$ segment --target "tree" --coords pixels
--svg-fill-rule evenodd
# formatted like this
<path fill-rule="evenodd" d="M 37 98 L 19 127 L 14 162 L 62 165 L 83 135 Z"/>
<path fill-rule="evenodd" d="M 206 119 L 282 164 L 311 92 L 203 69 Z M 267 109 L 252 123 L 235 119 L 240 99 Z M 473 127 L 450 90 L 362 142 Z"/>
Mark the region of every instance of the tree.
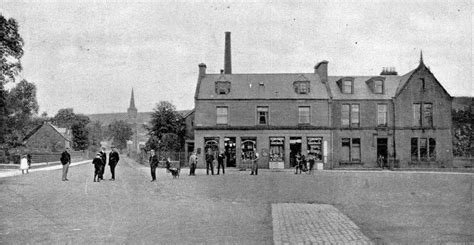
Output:
<path fill-rule="evenodd" d="M 72 134 L 73 138 L 72 137 L 73 145 L 73 149 L 76 150 L 85 150 L 88 148 L 89 144 L 89 134 L 87 130 L 83 124 L 79 121 L 73 123 L 71 127 Z"/>
<path fill-rule="evenodd" d="M 126 122 L 122 120 L 116 121 L 115 119 L 108 127 L 109 134 L 112 139 L 113 139 L 113 143 L 117 148 L 121 150 L 127 147 L 127 140 L 130 140 L 133 134 L 132 127 Z"/>
<path fill-rule="evenodd" d="M 18 31 L 18 23 L 12 18 L 7 20 L 4 16 L 0 14 L 0 67 L 1 65 L 0 74 L 0 148 L 3 148 L 5 143 L 10 141 L 6 140 L 8 132 L 7 127 L 8 114 L 7 107 L 7 92 L 4 85 L 8 82 L 15 82 L 15 77 L 21 70 L 21 66 L 20 59 L 23 54 L 23 40 Z"/>
<path fill-rule="evenodd" d="M 89 134 L 89 145 L 94 151 L 100 148 L 100 142 L 104 139 L 106 138 L 106 127 L 104 127 L 100 121 L 93 121 L 95 122 L 90 122 L 86 127 L 87 130 Z"/>
<path fill-rule="evenodd" d="M 76 150 L 85 150 L 89 145 L 88 130 L 87 132 L 86 126 L 90 121 L 89 117 L 81 114 L 75 114 L 72 108 L 66 108 L 64 109 L 60 109 L 56 115 L 52 118 L 53 124 L 59 127 L 67 128 L 72 130 L 72 134 L 73 148 Z"/>
<path fill-rule="evenodd" d="M 24 43 L 19 33 L 19 29 L 18 24 L 15 19 L 11 18 L 7 20 L 4 16 L 0 14 L 0 36 L 1 54 L 0 61 L 1 66 L 0 79 L 0 83 L 4 84 L 8 82 L 15 82 L 15 76 L 22 70 L 20 59 L 23 55 L 23 47 Z"/>
<path fill-rule="evenodd" d="M 147 128 L 150 137 L 146 144 L 146 149 L 158 149 L 164 151 L 179 151 L 184 144 L 184 140 L 185 128 L 183 124 L 183 119 L 181 115 L 176 111 L 176 107 L 169 102 L 165 101 L 160 101 L 157 105 L 153 112 L 152 117 L 150 124 L 151 126 Z"/>
<path fill-rule="evenodd" d="M 8 118 L 6 122 L 6 134 L 4 137 L 12 148 L 13 147 L 20 145 L 27 133 L 37 126 L 37 124 L 33 122 L 33 118 L 37 113 L 39 108 L 36 97 L 36 86 L 23 79 L 16 86 L 6 93 L 6 101 L 8 101 L 6 108 Z"/>
<path fill-rule="evenodd" d="M 453 150 L 454 156 L 470 156 L 474 155 L 474 124 L 473 126 L 474 119 L 474 115 L 471 111 L 459 110 L 452 110 L 453 126 Z"/>

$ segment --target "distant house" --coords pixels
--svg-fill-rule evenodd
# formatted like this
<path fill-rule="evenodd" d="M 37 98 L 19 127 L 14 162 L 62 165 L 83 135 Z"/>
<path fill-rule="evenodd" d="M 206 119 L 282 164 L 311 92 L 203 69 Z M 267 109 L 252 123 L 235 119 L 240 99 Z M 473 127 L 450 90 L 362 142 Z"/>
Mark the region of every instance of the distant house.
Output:
<path fill-rule="evenodd" d="M 46 122 L 39 126 L 30 132 L 24 139 L 23 143 L 28 149 L 33 150 L 52 152 L 58 152 L 62 151 L 66 147 L 71 147 L 71 133 L 69 129 L 63 128 L 59 128 L 55 126 L 48 122 Z"/>

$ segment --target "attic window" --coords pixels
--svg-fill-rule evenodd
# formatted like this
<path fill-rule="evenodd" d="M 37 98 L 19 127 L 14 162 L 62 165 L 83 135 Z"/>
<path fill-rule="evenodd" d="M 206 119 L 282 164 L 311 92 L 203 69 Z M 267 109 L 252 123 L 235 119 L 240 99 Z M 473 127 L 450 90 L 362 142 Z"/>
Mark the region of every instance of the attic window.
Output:
<path fill-rule="evenodd" d="M 293 85 L 295 90 L 295 93 L 300 94 L 309 94 L 310 92 L 310 85 L 309 81 L 295 81 Z"/>
<path fill-rule="evenodd" d="M 375 80 L 374 83 L 374 93 L 379 94 L 383 94 L 384 89 L 384 85 L 382 80 Z"/>
<path fill-rule="evenodd" d="M 349 94 L 353 93 L 353 81 L 351 80 L 343 80 L 342 83 L 342 93 Z"/>
<path fill-rule="evenodd" d="M 231 85 L 232 84 L 228 81 L 216 81 L 215 84 L 215 92 L 220 95 L 225 95 L 230 93 Z"/>

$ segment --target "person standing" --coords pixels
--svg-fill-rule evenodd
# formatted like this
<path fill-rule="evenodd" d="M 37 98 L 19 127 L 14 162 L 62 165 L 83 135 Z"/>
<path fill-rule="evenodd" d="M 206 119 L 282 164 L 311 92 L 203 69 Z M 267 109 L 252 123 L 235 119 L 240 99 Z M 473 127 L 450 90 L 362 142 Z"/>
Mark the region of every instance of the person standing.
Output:
<path fill-rule="evenodd" d="M 102 147 L 100 152 L 99 153 L 101 157 L 102 163 L 102 164 L 98 177 L 99 179 L 103 180 L 103 174 L 105 173 L 106 161 L 106 156 L 105 147 Z"/>
<path fill-rule="evenodd" d="M 196 152 L 192 152 L 192 153 L 189 159 L 190 173 L 189 175 L 191 176 L 195 176 L 195 171 L 197 164 L 197 159 L 198 161 L 196 154 Z"/>
<path fill-rule="evenodd" d="M 155 150 L 151 150 L 151 156 L 149 158 L 149 162 L 151 171 L 151 175 L 152 179 L 151 182 L 157 181 L 156 180 L 156 169 L 158 165 L 159 161 L 158 157 L 155 153 Z"/>
<path fill-rule="evenodd" d="M 115 168 L 117 164 L 119 161 L 119 155 L 114 146 L 112 146 L 112 150 L 109 154 L 109 163 L 111 174 L 111 178 L 110 180 L 114 181 L 115 179 Z"/>
<path fill-rule="evenodd" d="M 252 162 L 251 173 L 250 175 L 258 175 L 258 165 L 259 155 L 257 151 L 255 149 L 254 154 L 254 158 Z"/>
<path fill-rule="evenodd" d="M 217 175 L 219 175 L 220 169 L 221 166 L 222 168 L 222 173 L 225 174 L 224 163 L 224 161 L 225 157 L 224 152 L 221 151 L 217 158 Z"/>
<path fill-rule="evenodd" d="M 68 181 L 67 176 L 69 166 L 71 162 L 71 157 L 69 153 L 69 147 L 66 147 L 64 151 L 61 155 L 60 161 L 61 161 L 63 167 L 62 180 L 63 181 Z"/>
<path fill-rule="evenodd" d="M 208 153 L 206 155 L 206 172 L 208 176 L 209 174 L 209 170 L 211 170 L 211 174 L 214 175 L 213 164 L 214 159 L 214 155 L 211 152 L 211 150 L 208 150 Z"/>
<path fill-rule="evenodd" d="M 93 159 L 92 163 L 94 166 L 94 178 L 93 182 L 100 182 L 101 178 L 100 177 L 101 172 L 104 170 L 102 170 L 104 163 L 103 165 L 102 158 L 102 153 L 100 152 L 98 153 L 97 153 L 95 158 Z"/>
<path fill-rule="evenodd" d="M 20 169 L 22 172 L 22 174 L 28 174 L 29 165 L 28 164 L 27 156 L 25 155 L 26 154 L 22 155 L 20 162 Z"/>

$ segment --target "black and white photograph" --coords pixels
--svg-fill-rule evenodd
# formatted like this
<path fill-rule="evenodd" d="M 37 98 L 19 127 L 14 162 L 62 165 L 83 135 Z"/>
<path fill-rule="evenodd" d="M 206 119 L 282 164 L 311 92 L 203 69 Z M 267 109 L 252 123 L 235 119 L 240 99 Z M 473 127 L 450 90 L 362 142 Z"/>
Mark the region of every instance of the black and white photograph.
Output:
<path fill-rule="evenodd" d="M 0 0 L 0 244 L 445 244 L 474 244 L 474 143 L 473 2 L 469 0 L 314 0 L 190 0 Z"/>

